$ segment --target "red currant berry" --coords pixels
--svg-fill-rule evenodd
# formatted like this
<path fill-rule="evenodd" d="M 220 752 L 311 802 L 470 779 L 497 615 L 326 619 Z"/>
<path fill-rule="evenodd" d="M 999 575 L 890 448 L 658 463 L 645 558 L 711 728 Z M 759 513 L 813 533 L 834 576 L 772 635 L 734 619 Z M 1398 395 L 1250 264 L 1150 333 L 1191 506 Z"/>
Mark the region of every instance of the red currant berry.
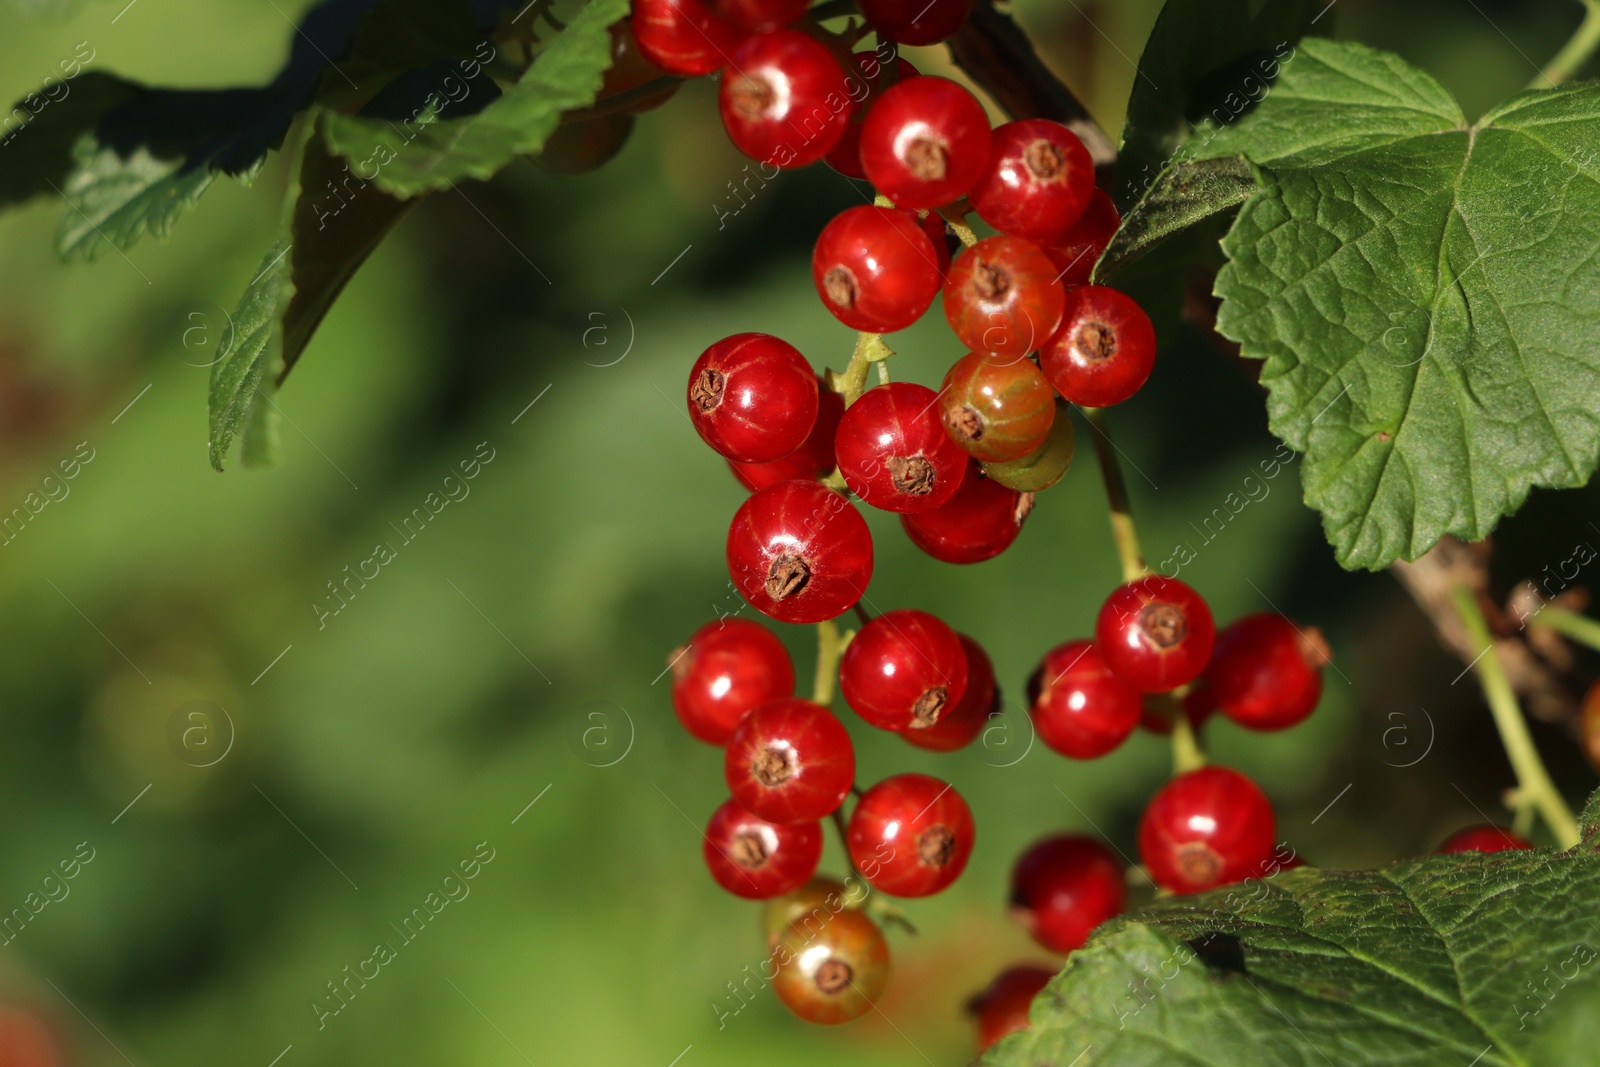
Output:
<path fill-rule="evenodd" d="M 1036 493 L 1052 487 L 1063 478 L 1070 467 L 1075 454 L 1075 430 L 1068 406 L 1058 399 L 1050 431 L 1043 445 L 1033 452 L 1015 460 L 997 463 L 983 463 L 982 468 L 986 476 L 1000 484 L 1022 493 Z"/>
<path fill-rule="evenodd" d="M 1044 250 L 1061 272 L 1058 279 L 1069 290 L 1089 283 L 1094 267 L 1105 252 L 1121 223 L 1121 217 L 1109 195 L 1096 188 L 1082 215 L 1065 236 Z"/>
<path fill-rule="evenodd" d="M 1050 748 L 1070 758 L 1084 760 L 1098 758 L 1116 749 L 1134 732 L 1141 720 L 1144 702 L 1141 692 L 1112 673 L 1090 640 L 1065 642 L 1048 652 L 1029 683 L 1030 713 L 1039 736 Z"/>
<path fill-rule="evenodd" d="M 982 240 L 955 259 L 944 287 L 945 312 L 950 326 L 962 343 L 974 352 L 986 352 L 1019 358 L 1042 346 L 1057 330 L 1066 304 L 1065 290 L 1055 279 L 1057 272 L 1048 257 L 1035 245 L 1019 238 L 1000 236 Z"/>
<path fill-rule="evenodd" d="M 957 247 L 961 243 L 947 229 L 943 219 L 935 212 L 929 211 L 919 220 L 919 224 L 935 246 L 941 283 L 947 276 L 952 263 L 952 243 Z"/>
<path fill-rule="evenodd" d="M 796 890 L 769 900 L 763 909 L 761 927 L 764 939 L 770 947 L 792 922 L 809 922 L 816 930 L 832 916 L 863 901 L 868 890 L 858 883 L 853 892 L 842 883 L 832 878 L 817 875 Z"/>
<path fill-rule="evenodd" d="M 929 555 L 944 562 L 955 564 L 970 564 L 990 559 L 1002 552 L 1014 542 L 1034 505 L 1034 495 L 1009 489 L 983 474 L 982 469 L 973 461 L 956 494 L 949 502 L 931 511 L 901 515 L 902 525 L 911 541 Z"/>
<path fill-rule="evenodd" d="M 717 15 L 741 29 L 751 32 L 759 32 L 786 26 L 798 20 L 804 15 L 810 0 L 711 0 L 711 8 Z"/>
<path fill-rule="evenodd" d="M 702 626 L 672 661 L 672 700 L 675 712 L 687 730 L 698 739 L 714 745 L 726 745 L 739 721 L 755 706 L 777 698 L 793 695 L 795 677 L 791 658 L 779 638 L 756 622 L 728 617 Z"/>
<path fill-rule="evenodd" d="M 693 77 L 712 73 L 729 64 L 731 55 L 745 38 L 745 33 L 714 14 L 704 0 L 633 0 L 632 30 L 644 57 L 666 72 L 684 77 Z"/>
<path fill-rule="evenodd" d="M 865 112 L 879 93 L 883 67 L 876 51 L 856 52 L 852 57 L 858 80 L 852 81 L 851 88 L 859 103 L 843 135 L 823 159 L 833 170 L 852 178 L 865 181 L 867 176 L 860 159 L 860 141 L 862 122 Z M 897 57 L 894 83 L 919 76 L 920 71 L 906 59 Z"/>
<path fill-rule="evenodd" d="M 898 83 L 883 92 L 864 117 L 860 142 L 860 160 L 872 184 L 899 207 L 911 209 L 935 208 L 963 197 L 978 179 L 987 160 L 991 137 L 988 118 L 981 104 L 963 87 L 942 77 L 922 76 Z"/>
<path fill-rule="evenodd" d="M 978 1034 L 977 1038 L 978 1052 L 982 1052 L 1009 1034 L 1027 1029 L 1032 1001 L 1054 976 L 1054 971 L 1034 966 L 1019 966 L 1009 968 L 997 976 L 988 988 L 969 1002 L 968 1010 L 975 1018 Z"/>
<path fill-rule="evenodd" d="M 904 329 L 921 317 L 941 290 L 938 251 L 913 213 L 866 204 L 848 209 L 828 223 L 817 240 L 812 259 L 813 279 L 824 304 L 844 325 L 859 331 L 885 333 Z"/>
<path fill-rule="evenodd" d="M 917 897 L 935 894 L 954 882 L 966 866 L 976 833 L 968 806 L 951 785 L 931 776 L 911 773 L 892 776 L 869 789 L 858 802 L 849 821 L 847 841 L 852 862 L 872 887 L 894 896 Z"/>
<path fill-rule="evenodd" d="M 866 503 L 885 510 L 904 513 L 928 511 L 949 501 L 959 488 L 966 471 L 967 455 L 946 435 L 937 413 L 937 396 L 931 389 L 911 383 L 895 382 L 869 389 L 844 413 L 835 442 L 840 471 L 850 489 Z"/>
<path fill-rule="evenodd" d="M 1250 778 L 1228 767 L 1208 766 L 1174 777 L 1155 794 L 1142 816 L 1139 831 L 1140 856 L 1156 884 L 1179 893 L 1197 892 L 1238 881 L 1259 872 L 1273 852 L 1276 828 L 1273 810 L 1268 798 Z"/>
<path fill-rule="evenodd" d="M 1292 726 L 1308 717 L 1317 705 L 1322 689 L 1321 666 L 1330 659 L 1325 642 L 1315 628 L 1304 632 L 1284 616 L 1274 613 L 1257 613 L 1238 619 L 1219 633 L 1204 676 L 1216 705 L 1227 717 L 1245 727 L 1261 730 L 1276 730 Z"/>
<path fill-rule="evenodd" d="M 832 472 L 837 465 L 834 448 L 838 425 L 844 413 L 843 396 L 829 389 L 819 380 L 819 405 L 816 420 L 810 433 L 800 447 L 782 458 L 764 463 L 743 463 L 727 459 L 730 469 L 743 486 L 752 492 L 780 482 L 796 479 L 816 480 Z"/>
<path fill-rule="evenodd" d="M 704 833 L 704 858 L 713 877 L 727 892 L 748 899 L 765 899 L 791 892 L 811 878 L 820 860 L 823 842 L 822 828 L 816 821 L 782 825 L 759 818 L 731 800 L 722 804 L 713 815 Z"/>
<path fill-rule="evenodd" d="M 1116 290 L 1098 286 L 1082 286 L 1067 294 L 1064 314 L 1059 328 L 1040 351 L 1040 366 L 1056 390 L 1069 401 L 1088 407 L 1107 407 L 1128 399 L 1143 386 L 1155 364 L 1156 338 L 1150 319 L 1135 300 Z"/>
<path fill-rule="evenodd" d="M 724 769 L 731 796 L 745 809 L 772 822 L 787 824 L 821 819 L 836 810 L 853 785 L 855 765 L 853 746 L 843 724 L 827 709 L 808 700 L 790 697 L 770 701 L 751 711 L 737 727 L 725 753 Z"/>
<path fill-rule="evenodd" d="M 797 30 L 779 29 L 752 36 L 736 50 L 719 89 L 722 121 L 734 145 L 747 156 L 783 169 L 801 167 L 820 160 L 843 134 L 856 105 L 848 93 L 845 72 L 828 46 Z"/>
<path fill-rule="evenodd" d="M 979 735 L 990 716 L 999 710 L 1000 696 L 992 664 L 987 654 L 975 640 L 964 634 L 957 634 L 966 657 L 968 676 L 964 695 L 929 728 L 901 730 L 899 736 L 918 747 L 934 751 L 953 751 L 964 747 Z"/>
<path fill-rule="evenodd" d="M 1213 646 L 1215 634 L 1213 617 L 1204 599 L 1185 582 L 1154 574 L 1125 584 L 1113 591 L 1100 610 L 1095 627 L 1095 643 L 1106 664 L 1119 678 L 1145 692 L 1165 692 L 1193 680 L 1205 666 Z"/>
<path fill-rule="evenodd" d="M 808 921 L 794 922 L 781 933 L 772 951 L 773 989 L 782 1003 L 804 1021 L 827 1025 L 849 1022 L 871 1010 L 887 991 L 891 972 L 888 944 L 874 922 L 859 910 L 845 910 L 833 915 L 820 929 Z"/>
<path fill-rule="evenodd" d="M 1102 841 L 1085 835 L 1061 834 L 1038 841 L 1019 857 L 1011 876 L 1011 912 L 1040 945 L 1054 952 L 1069 953 L 1082 946 L 1095 928 L 1123 911 L 1127 899 L 1123 863 Z"/>
<path fill-rule="evenodd" d="M 957 361 L 945 375 L 939 398 L 940 414 L 945 427 L 957 444 L 979 461 L 1002 462 L 1018 459 L 1039 449 L 1046 441 L 1055 416 L 1054 393 L 1036 364 L 1021 356 L 1001 356 L 986 352 L 968 354 Z"/>
<path fill-rule="evenodd" d="M 858 511 L 840 494 L 816 482 L 797 480 L 775 484 L 753 494 L 737 511 L 730 528 L 727 546 L 728 567 L 736 588 L 753 606 L 772 618 L 791 623 L 819 622 L 835 617 L 859 601 L 871 579 L 873 565 L 873 548 L 869 529 Z"/>
<path fill-rule="evenodd" d="M 929 729 L 962 700 L 968 682 L 968 666 L 962 644 L 954 631 L 936 616 L 910 608 L 888 611 L 866 623 L 846 647 L 840 665 L 840 688 L 847 703 L 869 724 L 890 731 Z"/>
<path fill-rule="evenodd" d="M 561 124 L 552 132 L 539 153 L 531 159 L 540 168 L 550 173 L 563 176 L 576 176 L 593 172 L 615 157 L 624 147 L 636 120 L 632 114 L 619 112 L 586 120 Z"/>
<path fill-rule="evenodd" d="M 974 0 L 861 0 L 861 12 L 881 37 L 898 43 L 915 46 L 935 44 L 947 39 L 959 30 L 971 13 Z"/>
<path fill-rule="evenodd" d="M 602 100 L 621 94 L 664 76 L 666 72 L 643 55 L 633 32 L 631 19 L 622 19 L 610 26 L 611 46 L 611 66 L 606 70 L 598 97 Z M 639 114 L 660 106 L 673 96 L 678 88 L 678 83 L 672 82 L 660 91 L 625 109 L 629 114 Z"/>
<path fill-rule="evenodd" d="M 743 462 L 767 462 L 781 458 L 799 448 L 816 424 L 818 404 L 818 379 L 800 352 L 788 343 L 766 334 L 744 333 L 729 336 L 707 348 L 693 366 L 688 385 L 688 408 L 692 423 L 706 443 L 725 457 Z"/>
<path fill-rule="evenodd" d="M 995 129 L 987 167 L 968 195 L 976 212 L 985 221 L 1003 233 L 1048 245 L 1063 239 L 1085 211 L 1095 186 L 1094 163 L 1088 151 L 1070 128 L 1042 118 L 1009 122 Z"/>
<path fill-rule="evenodd" d="M 1436 854 L 1449 854 L 1472 851 L 1479 852 L 1494 852 L 1510 850 L 1529 850 L 1535 848 L 1531 842 L 1508 830 L 1492 825 L 1485 824 L 1466 828 L 1451 835 L 1437 848 Z"/>

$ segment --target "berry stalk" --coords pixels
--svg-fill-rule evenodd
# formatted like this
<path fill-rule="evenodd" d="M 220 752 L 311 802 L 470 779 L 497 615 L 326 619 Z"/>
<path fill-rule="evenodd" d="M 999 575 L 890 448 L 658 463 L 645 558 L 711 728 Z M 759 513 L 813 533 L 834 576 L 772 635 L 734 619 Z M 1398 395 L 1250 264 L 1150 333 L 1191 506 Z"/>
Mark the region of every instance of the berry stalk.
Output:
<path fill-rule="evenodd" d="M 1593 55 L 1600 46 L 1600 0 L 1583 0 L 1586 11 L 1584 19 L 1572 36 L 1557 55 L 1549 62 L 1526 88 L 1532 89 L 1551 88 L 1571 78 Z"/>
<path fill-rule="evenodd" d="M 1096 432 L 1093 441 L 1107 495 L 1115 544 L 1123 572 L 1124 581 L 1132 582 L 1149 574 L 1140 546 L 1131 511 L 1127 488 L 1103 409 L 1081 408 L 1083 415 Z"/>
<path fill-rule="evenodd" d="M 835 619 L 830 619 L 817 623 L 818 651 L 812 701 L 826 708 L 832 705 L 840 658 L 853 633 L 842 634 Z"/>
<path fill-rule="evenodd" d="M 1178 714 L 1174 717 L 1171 738 L 1174 777 L 1204 767 L 1207 761 L 1199 742 L 1198 736 L 1189 719 L 1180 706 Z"/>
<path fill-rule="evenodd" d="M 1531 625 L 1545 627 L 1587 647 L 1600 651 L 1600 623 L 1584 615 L 1551 605 L 1543 608 L 1529 621 Z"/>
<path fill-rule="evenodd" d="M 1493 638 L 1472 591 L 1464 585 L 1458 584 L 1452 589 L 1452 599 L 1471 640 L 1481 650 L 1471 666 L 1479 679 L 1502 742 L 1517 778 L 1516 805 L 1519 813 L 1529 809 L 1537 809 L 1563 849 L 1579 844 L 1580 834 L 1572 812 L 1553 784 L 1531 737 L 1507 675 L 1494 649 Z"/>

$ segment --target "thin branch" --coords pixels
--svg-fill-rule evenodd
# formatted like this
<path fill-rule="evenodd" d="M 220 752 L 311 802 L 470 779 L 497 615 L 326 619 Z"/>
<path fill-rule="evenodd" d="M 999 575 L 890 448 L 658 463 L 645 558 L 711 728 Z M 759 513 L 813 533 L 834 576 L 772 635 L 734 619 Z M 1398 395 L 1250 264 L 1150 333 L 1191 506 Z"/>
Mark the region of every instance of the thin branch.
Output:
<path fill-rule="evenodd" d="M 1087 147 L 1096 164 L 1097 176 L 1103 189 L 1108 183 L 1117 158 L 1117 145 L 1069 87 L 1042 61 L 1027 35 L 1010 16 L 995 8 L 992 0 L 979 0 L 969 20 L 948 43 L 954 63 L 997 102 L 1012 118 L 1045 118 L 1060 122 L 1072 129 Z"/>

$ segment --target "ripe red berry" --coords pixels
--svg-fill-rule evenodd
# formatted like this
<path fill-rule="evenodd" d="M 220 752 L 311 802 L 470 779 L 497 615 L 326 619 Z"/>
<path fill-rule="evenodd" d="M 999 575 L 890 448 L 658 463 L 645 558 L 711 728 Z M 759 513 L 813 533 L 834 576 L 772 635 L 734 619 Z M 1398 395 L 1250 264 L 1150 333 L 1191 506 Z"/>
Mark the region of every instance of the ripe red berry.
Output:
<path fill-rule="evenodd" d="M 598 99 L 604 100 L 663 77 L 667 73 L 644 56 L 634 35 L 631 20 L 623 18 L 609 28 L 611 39 L 611 64 L 605 72 Z M 658 92 L 626 109 L 627 113 L 638 114 L 659 107 L 674 95 L 680 84 L 674 81 Z"/>
<path fill-rule="evenodd" d="M 1123 862 L 1099 839 L 1082 835 L 1060 834 L 1035 842 L 1018 860 L 1011 875 L 1011 912 L 1041 946 L 1055 952 L 1069 953 L 1082 946 L 1095 928 L 1123 911 L 1126 901 L 1126 888 Z"/>
<path fill-rule="evenodd" d="M 873 1008 L 888 989 L 891 971 L 888 945 L 876 924 L 859 910 L 844 910 L 832 915 L 820 928 L 808 921 L 793 922 L 780 934 L 771 954 L 774 967 L 773 988 L 780 1001 L 802 1020 L 830 1026 L 854 1020 Z"/>
<path fill-rule="evenodd" d="M 1508 830 L 1492 825 L 1484 824 L 1469 827 L 1452 834 L 1436 848 L 1436 854 L 1450 854 L 1470 851 L 1483 852 L 1494 852 L 1510 850 L 1529 850 L 1535 848 L 1531 842 Z"/>
<path fill-rule="evenodd" d="M 672 661 L 672 700 L 675 712 L 686 729 L 696 738 L 714 745 L 726 744 L 740 720 L 755 706 L 793 693 L 795 678 L 791 658 L 779 638 L 756 622 L 728 617 L 702 626 Z"/>
<path fill-rule="evenodd" d="M 1049 488 L 1061 480 L 1069 469 L 1075 454 L 1075 431 L 1068 404 L 1058 399 L 1050 431 L 1043 445 L 1031 453 L 1012 461 L 983 463 L 982 468 L 987 476 L 1001 485 L 1025 493 L 1037 493 Z"/>
<path fill-rule="evenodd" d="M 1241 725 L 1257 730 L 1276 730 L 1292 726 L 1308 717 L 1317 705 L 1322 689 L 1321 667 L 1330 658 L 1318 630 L 1302 631 L 1288 618 L 1275 613 L 1257 613 L 1237 620 L 1219 632 L 1204 676 L 1214 700 L 1224 715 Z"/>
<path fill-rule="evenodd" d="M 706 443 L 725 457 L 743 462 L 770 462 L 799 449 L 815 425 L 818 406 L 818 378 L 799 351 L 781 339 L 762 333 L 742 333 L 729 336 L 707 348 L 693 366 L 688 385 L 688 408 L 692 423 Z"/>
<path fill-rule="evenodd" d="M 731 800 L 723 803 L 712 816 L 704 833 L 703 854 L 713 878 L 728 892 L 747 899 L 765 899 L 791 892 L 811 878 L 820 860 L 824 833 L 816 821 L 781 825 L 761 819 Z"/>
<path fill-rule="evenodd" d="M 1069 401 L 1088 407 L 1107 407 L 1128 399 L 1143 386 L 1155 364 L 1156 336 L 1149 317 L 1134 299 L 1116 290 L 1098 286 L 1082 286 L 1067 294 L 1061 325 L 1040 351 L 1040 366 L 1056 390 Z"/>
<path fill-rule="evenodd" d="M 1069 290 L 1089 283 L 1093 269 L 1106 250 L 1121 223 L 1121 217 L 1109 195 L 1096 188 L 1082 215 L 1068 232 L 1045 250 L 1061 273 L 1057 279 Z"/>
<path fill-rule="evenodd" d="M 918 747 L 934 751 L 952 751 L 965 747 L 981 733 L 990 715 L 999 710 L 1000 695 L 992 664 L 986 652 L 975 640 L 964 634 L 957 634 L 966 658 L 968 674 L 965 690 L 961 698 L 930 727 L 900 731 L 900 737 Z"/>
<path fill-rule="evenodd" d="M 986 169 L 969 194 L 974 209 L 982 219 L 1001 232 L 1046 245 L 1063 240 L 1083 214 L 1095 187 L 1094 161 L 1077 136 L 1065 126 L 1045 119 L 1024 119 L 1004 124 L 993 131 L 991 149 Z"/>
<path fill-rule="evenodd" d="M 904 513 L 931 510 L 949 501 L 959 488 L 966 470 L 967 455 L 946 433 L 937 414 L 937 396 L 931 389 L 911 383 L 895 382 L 868 389 L 843 415 L 836 439 L 836 452 L 841 473 L 850 489 L 866 503 L 885 510 Z"/>
<path fill-rule="evenodd" d="M 991 137 L 987 114 L 973 95 L 955 82 L 932 76 L 922 76 L 898 83 L 886 90 L 865 114 L 860 141 L 860 161 L 874 187 L 900 207 L 910 209 L 936 208 L 964 196 L 978 178 L 987 160 Z"/>
<path fill-rule="evenodd" d="M 986 990 L 969 1001 L 968 1010 L 974 1016 L 977 1027 L 977 1046 L 980 1053 L 1011 1033 L 1027 1029 L 1032 1001 L 1054 976 L 1054 971 L 1034 966 L 1017 966 L 1006 969 L 994 979 Z"/>
<path fill-rule="evenodd" d="M 721 82 L 719 93 L 722 120 L 732 142 L 745 155 L 780 168 L 798 168 L 820 160 L 842 135 L 856 106 L 848 92 L 845 72 L 827 46 L 800 31 L 780 28 L 750 37 L 732 54 L 731 63 Z"/>
<path fill-rule="evenodd" d="M 968 806 L 951 785 L 931 776 L 913 773 L 893 776 L 870 788 L 857 803 L 849 822 L 847 841 L 852 862 L 871 886 L 893 896 L 918 897 L 937 893 L 955 881 L 965 868 L 976 833 Z"/>
<path fill-rule="evenodd" d="M 704 0 L 633 0 L 632 29 L 643 56 L 666 72 L 684 77 L 693 77 L 712 73 L 729 64 L 731 55 L 747 35 L 730 23 L 716 16 Z"/>
<path fill-rule="evenodd" d="M 819 404 L 816 420 L 810 433 L 800 447 L 782 458 L 764 463 L 743 463 L 727 459 L 730 469 L 743 486 L 752 492 L 780 482 L 796 479 L 816 480 L 832 472 L 837 465 L 834 448 L 838 425 L 844 413 L 843 396 L 829 389 L 819 380 Z"/>
<path fill-rule="evenodd" d="M 1071 758 L 1083 760 L 1098 758 L 1118 748 L 1138 727 L 1143 711 L 1143 697 L 1139 690 L 1113 675 L 1091 641 L 1081 640 L 1063 643 L 1047 653 L 1029 682 L 1030 712 L 1040 739 L 1052 749 Z"/>
<path fill-rule="evenodd" d="M 1198 892 L 1260 874 L 1273 851 L 1276 828 L 1273 810 L 1268 798 L 1250 778 L 1228 767 L 1208 766 L 1174 777 L 1155 794 L 1142 816 L 1139 831 L 1140 855 L 1154 882 L 1178 893 Z"/>
<path fill-rule="evenodd" d="M 961 701 L 967 687 L 968 669 L 965 652 L 956 633 L 938 617 L 914 609 L 898 609 L 883 613 L 865 624 L 847 646 L 840 663 L 840 689 L 847 703 L 869 724 L 889 731 L 912 731 L 929 728 Z"/>
<path fill-rule="evenodd" d="M 859 601 L 871 578 L 873 566 L 872 538 L 862 515 L 840 494 L 816 482 L 797 480 L 775 484 L 755 493 L 737 510 L 728 534 L 727 561 L 735 587 L 758 610 L 781 621 L 797 623 L 819 622 L 835 617 Z"/>
<path fill-rule="evenodd" d="M 1212 615 L 1204 599 L 1185 582 L 1154 574 L 1125 584 L 1113 591 L 1100 610 L 1095 627 L 1095 644 L 1106 664 L 1119 678 L 1145 692 L 1165 692 L 1193 680 L 1204 669 L 1213 646 L 1215 633 Z"/>
<path fill-rule="evenodd" d="M 903 44 L 916 46 L 935 44 L 948 38 L 958 31 L 969 16 L 973 6 L 973 0 L 860 0 L 861 12 L 881 37 Z"/>
<path fill-rule="evenodd" d="M 853 54 L 855 77 L 850 85 L 858 105 L 844 133 L 824 158 L 825 162 L 837 172 L 859 180 L 866 180 L 867 176 L 860 159 L 860 140 L 863 117 L 880 91 L 880 84 L 885 68 L 876 51 L 863 51 Z M 909 61 L 897 56 L 894 83 L 918 76 L 921 72 Z"/>
<path fill-rule="evenodd" d="M 855 762 L 853 747 L 845 727 L 828 709 L 801 698 L 787 697 L 767 702 L 748 713 L 738 726 L 725 751 L 724 771 L 732 798 L 747 810 L 774 823 L 789 824 L 820 819 L 836 811 L 854 782 Z"/>
<path fill-rule="evenodd" d="M 1002 552 L 1014 542 L 1034 505 L 1034 494 L 1017 492 L 984 475 L 980 466 L 972 460 L 960 488 L 949 502 L 931 511 L 901 515 L 902 525 L 910 539 L 926 553 L 944 562 L 955 564 L 970 564 L 990 559 Z"/>
<path fill-rule="evenodd" d="M 961 342 L 974 352 L 987 352 L 1020 358 L 1045 344 L 1057 330 L 1065 308 L 1066 293 L 1055 278 L 1058 271 L 1037 245 L 1019 238 L 1001 236 L 983 239 L 954 260 L 943 290 L 947 320 Z"/>
<path fill-rule="evenodd" d="M 789 25 L 803 16 L 811 0 L 711 0 L 711 8 L 717 15 L 741 29 L 751 32 L 759 32 Z"/>
<path fill-rule="evenodd" d="M 828 223 L 817 240 L 812 259 L 813 279 L 823 302 L 839 321 L 854 330 L 878 333 L 894 332 L 910 326 L 927 310 L 942 286 L 938 252 L 919 220 L 909 212 L 863 204 L 846 210 Z"/>
<path fill-rule="evenodd" d="M 1046 441 L 1055 416 L 1054 392 L 1037 366 L 1026 358 L 974 352 L 959 359 L 945 375 L 939 398 L 940 415 L 948 433 L 965 451 L 980 461 L 1003 462 L 1018 459 L 1037 450 Z"/>

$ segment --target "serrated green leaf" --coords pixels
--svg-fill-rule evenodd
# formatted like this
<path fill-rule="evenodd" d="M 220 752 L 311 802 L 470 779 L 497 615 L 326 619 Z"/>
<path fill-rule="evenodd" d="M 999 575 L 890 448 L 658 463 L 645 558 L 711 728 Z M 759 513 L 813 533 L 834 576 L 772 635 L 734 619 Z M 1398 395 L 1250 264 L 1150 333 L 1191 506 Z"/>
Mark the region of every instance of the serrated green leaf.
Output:
<path fill-rule="evenodd" d="M 1446 534 L 1476 541 L 1521 505 L 1532 487 L 1575 487 L 1589 480 L 1600 450 L 1600 262 L 1592 253 L 1600 238 L 1600 85 L 1581 85 L 1521 94 L 1471 125 L 1443 86 L 1397 57 L 1354 44 L 1304 40 L 1277 85 L 1255 113 L 1208 138 L 1205 155 L 1249 157 L 1263 187 L 1246 203 L 1223 245 L 1230 261 L 1218 276 L 1219 330 L 1262 361 L 1271 430 L 1305 456 L 1303 479 L 1306 503 L 1322 512 L 1326 533 L 1344 567 L 1375 569 L 1422 554 Z"/>
<path fill-rule="evenodd" d="M 376 184 L 401 198 L 447 188 L 463 178 L 488 179 L 520 155 L 537 153 L 559 122 L 561 111 L 588 106 L 594 99 L 610 59 L 608 27 L 628 13 L 628 0 L 589 0 L 514 85 L 478 113 L 463 118 L 408 122 L 398 128 L 389 121 L 356 115 L 331 115 L 324 132 L 331 149 L 354 162 L 376 167 Z"/>
<path fill-rule="evenodd" d="M 64 260 L 93 260 L 110 250 L 124 251 L 146 233 L 159 238 L 167 235 L 181 214 L 195 205 L 215 178 L 206 167 L 188 168 L 183 159 L 160 159 L 141 147 L 125 159 L 113 149 L 98 147 L 91 137 L 79 144 L 75 171 L 63 192 L 69 205 L 58 230 L 57 251 Z"/>
<path fill-rule="evenodd" d="M 418 200 L 398 200 L 351 172 L 344 160 L 331 154 L 316 131 L 306 137 L 284 224 L 285 234 L 266 255 L 232 315 L 232 344 L 212 370 L 210 394 L 210 461 L 220 471 L 235 438 L 243 434 L 241 457 L 248 466 L 275 464 L 280 453 L 276 431 L 278 413 L 271 395 L 293 366 L 333 302 L 364 261 Z"/>
<path fill-rule="evenodd" d="M 263 386 L 269 386 L 282 362 L 283 335 L 279 316 L 293 289 L 290 281 L 289 242 L 281 239 L 266 253 L 252 281 L 248 285 L 230 316 L 231 343 L 227 352 L 213 365 L 209 391 L 210 431 L 209 454 L 212 467 L 221 472 L 229 450 Z"/>
<path fill-rule="evenodd" d="M 982 1060 L 983 1067 L 1241 1067 L 1306 1067 L 1320 1063 L 1344 1067 L 1575 1067 L 1593 1062 L 1594 1046 L 1577 1044 L 1560 1019 L 1598 1007 L 1593 979 L 1600 971 L 1600 858 L 1591 839 L 1568 853 L 1546 850 L 1456 854 L 1405 862 L 1375 872 L 1293 870 L 1202 895 L 1175 897 L 1101 928 L 1034 1002 L 1029 1030 L 1000 1042 Z"/>

